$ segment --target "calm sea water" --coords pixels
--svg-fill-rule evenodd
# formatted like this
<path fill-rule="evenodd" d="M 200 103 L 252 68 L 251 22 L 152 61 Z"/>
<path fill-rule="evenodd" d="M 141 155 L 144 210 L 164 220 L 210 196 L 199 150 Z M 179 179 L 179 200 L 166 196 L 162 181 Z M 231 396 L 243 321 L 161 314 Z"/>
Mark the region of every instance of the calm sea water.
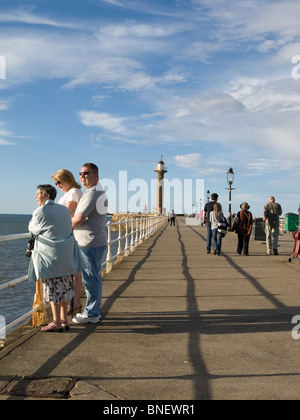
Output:
<path fill-rule="evenodd" d="M 12 322 L 32 309 L 32 305 L 35 291 L 35 283 L 26 281 L 20 284 L 2 291 L 0 291 L 0 316 L 5 317 L 6 325 Z M 27 275 L 29 260 L 25 255 L 25 250 L 27 245 L 28 239 L 23 239 L 6 242 L 0 242 L 0 285 L 9 281 Z M 5 235 L 21 233 L 28 233 L 28 224 L 32 215 L 10 215 L 0 214 L 0 236 Z M 112 232 L 112 239 L 116 236 Z M 117 253 L 112 250 L 114 255 Z"/>

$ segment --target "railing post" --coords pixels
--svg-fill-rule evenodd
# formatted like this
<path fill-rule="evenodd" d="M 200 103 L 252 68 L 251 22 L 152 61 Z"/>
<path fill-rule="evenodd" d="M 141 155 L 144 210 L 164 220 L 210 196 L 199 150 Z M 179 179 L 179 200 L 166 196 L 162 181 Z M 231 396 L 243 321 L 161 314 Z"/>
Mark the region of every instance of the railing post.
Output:
<path fill-rule="evenodd" d="M 117 262 L 121 262 L 122 260 L 122 222 L 123 221 L 119 220 L 119 229 L 118 244 L 117 261 Z"/>
<path fill-rule="evenodd" d="M 143 221 L 143 243 L 145 241 L 146 233 L 146 220 L 148 219 L 144 218 Z"/>
<path fill-rule="evenodd" d="M 151 235 L 154 234 L 155 230 L 155 217 L 153 217 L 151 223 Z"/>
<path fill-rule="evenodd" d="M 132 218 L 131 223 L 131 239 L 130 252 L 133 252 L 135 248 L 134 241 L 134 221 Z"/>
<path fill-rule="evenodd" d="M 142 244 L 143 242 L 143 218 L 140 218 L 139 229 L 139 244 Z"/>
<path fill-rule="evenodd" d="M 138 241 L 139 233 L 139 219 L 137 218 L 135 222 L 136 222 L 135 225 L 136 226 L 135 233 L 135 249 L 138 246 L 139 240 Z"/>
<path fill-rule="evenodd" d="M 110 220 L 107 224 L 107 229 L 108 245 L 107 243 L 108 248 L 106 262 L 106 273 L 108 274 L 112 269 L 112 261 L 111 244 L 111 222 Z"/>
<path fill-rule="evenodd" d="M 126 258 L 129 254 L 129 242 L 128 237 L 129 235 L 128 222 L 129 224 L 128 219 L 125 221 L 126 225 L 126 232 L 125 247 L 124 254 Z"/>

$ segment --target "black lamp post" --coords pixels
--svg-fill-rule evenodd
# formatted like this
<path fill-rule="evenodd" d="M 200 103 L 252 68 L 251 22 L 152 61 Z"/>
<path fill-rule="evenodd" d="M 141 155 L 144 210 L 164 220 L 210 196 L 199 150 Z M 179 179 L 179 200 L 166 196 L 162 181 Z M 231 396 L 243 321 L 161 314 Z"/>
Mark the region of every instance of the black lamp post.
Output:
<path fill-rule="evenodd" d="M 227 173 L 227 181 L 229 186 L 230 187 L 225 189 L 229 190 L 229 205 L 228 222 L 230 229 L 232 225 L 231 204 L 232 204 L 231 199 L 231 194 L 233 189 L 234 191 L 234 188 L 232 188 L 232 185 L 234 181 L 234 173 L 232 168 L 230 166 L 230 168 Z"/>

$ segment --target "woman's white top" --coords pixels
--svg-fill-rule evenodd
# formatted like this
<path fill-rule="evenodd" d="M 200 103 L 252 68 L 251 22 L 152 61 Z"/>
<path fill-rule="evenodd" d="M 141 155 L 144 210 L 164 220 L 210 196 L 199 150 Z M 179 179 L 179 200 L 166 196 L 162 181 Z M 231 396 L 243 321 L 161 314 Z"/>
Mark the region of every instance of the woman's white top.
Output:
<path fill-rule="evenodd" d="M 211 229 L 217 229 L 219 221 L 224 219 L 224 217 L 223 212 L 219 212 L 217 217 L 214 210 L 212 211 L 211 211 L 210 215 Z"/>
<path fill-rule="evenodd" d="M 82 189 L 77 188 L 73 187 L 75 188 L 72 188 L 62 196 L 58 202 L 58 204 L 66 206 L 68 202 L 70 202 L 74 201 L 78 204 L 83 194 L 81 190 Z"/>

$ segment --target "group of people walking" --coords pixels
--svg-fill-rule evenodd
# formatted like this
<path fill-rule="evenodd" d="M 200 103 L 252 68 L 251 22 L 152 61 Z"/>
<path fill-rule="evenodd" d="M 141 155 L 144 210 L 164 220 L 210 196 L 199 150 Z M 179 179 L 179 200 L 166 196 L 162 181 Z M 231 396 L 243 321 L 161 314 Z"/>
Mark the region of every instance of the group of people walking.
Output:
<path fill-rule="evenodd" d="M 99 181 L 98 167 L 92 163 L 85 163 L 79 173 L 81 184 L 86 190 L 85 194 L 81 190 L 81 186 L 76 182 L 73 174 L 65 169 L 57 171 L 52 177 L 55 184 L 64 194 L 57 204 L 54 201 L 57 194 L 56 188 L 49 184 L 38 184 L 36 198 L 38 207 L 34 212 L 29 223 L 29 231 L 35 239 L 29 266 L 29 280 L 37 281 L 41 278 L 44 301 L 51 305 L 53 321 L 41 330 L 45 332 L 60 332 L 69 329 L 67 318 L 67 311 L 72 299 L 74 308 L 77 313 L 72 322 L 77 324 L 98 323 L 101 318 L 101 299 L 102 295 L 101 260 L 107 246 L 107 238 L 105 229 L 108 204 L 106 194 Z M 86 304 L 83 312 L 80 299 L 82 282 L 86 292 Z"/>
<path fill-rule="evenodd" d="M 213 251 L 215 255 L 221 255 L 222 239 L 225 235 L 228 227 L 229 227 L 222 211 L 222 207 L 218 201 L 218 194 L 214 193 L 211 196 L 211 201 L 205 204 L 204 213 L 204 222 L 207 228 L 207 253 L 211 254 L 211 245 L 213 245 Z M 278 256 L 279 219 L 282 214 L 282 209 L 280 204 L 276 203 L 274 196 L 270 196 L 268 202 L 264 207 L 263 218 L 263 222 L 266 234 L 267 255 L 273 254 Z M 249 211 L 250 207 L 247 202 L 243 202 L 240 206 L 241 210 L 237 214 L 233 222 L 232 229 L 238 236 L 237 249 L 237 254 L 248 256 L 249 254 L 249 243 L 253 225 L 253 214 Z"/>

